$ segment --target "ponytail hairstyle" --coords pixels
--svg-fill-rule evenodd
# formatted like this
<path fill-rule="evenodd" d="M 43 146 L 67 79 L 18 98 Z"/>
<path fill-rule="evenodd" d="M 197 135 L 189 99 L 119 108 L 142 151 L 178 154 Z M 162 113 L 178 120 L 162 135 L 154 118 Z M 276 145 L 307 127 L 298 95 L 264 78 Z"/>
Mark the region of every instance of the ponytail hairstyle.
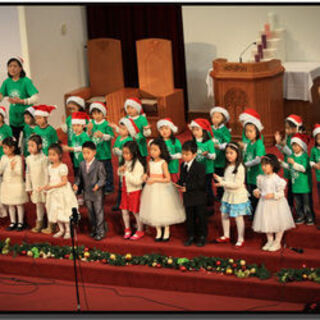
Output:
<path fill-rule="evenodd" d="M 243 161 L 242 156 L 242 152 L 238 143 L 234 141 L 232 141 L 228 143 L 225 149 L 225 153 L 228 147 L 229 148 L 233 150 L 237 153 L 237 159 L 236 157 L 235 167 L 232 173 L 235 174 L 237 174 L 239 166 L 241 165 Z M 230 162 L 229 162 L 226 157 L 226 163 L 225 170 L 230 164 Z"/>
<path fill-rule="evenodd" d="M 139 150 L 139 147 L 136 141 L 127 141 L 123 146 L 123 148 L 128 148 L 132 156 L 132 164 L 130 169 L 131 173 L 135 165 L 136 161 L 139 161 L 142 165 L 145 173 L 147 170 L 147 165 L 146 160 L 145 158 L 141 156 L 141 154 Z M 124 165 L 125 160 L 124 160 L 123 156 L 120 163 L 120 166 Z"/>
<path fill-rule="evenodd" d="M 61 142 L 59 140 L 57 143 L 53 143 L 49 146 L 48 151 L 49 153 L 49 150 L 54 150 L 59 156 L 60 161 L 62 160 L 63 152 L 63 150 L 61 146 Z"/>
<path fill-rule="evenodd" d="M 2 145 L 5 145 L 10 148 L 13 148 L 13 152 L 15 155 L 19 155 L 20 153 L 20 149 L 19 149 L 17 140 L 13 137 L 8 137 L 6 138 L 2 141 Z"/>
<path fill-rule="evenodd" d="M 43 144 L 41 136 L 34 134 L 33 134 L 29 137 L 28 141 L 33 141 L 37 146 L 38 153 L 39 152 L 41 152 L 42 148 L 42 142 Z"/>

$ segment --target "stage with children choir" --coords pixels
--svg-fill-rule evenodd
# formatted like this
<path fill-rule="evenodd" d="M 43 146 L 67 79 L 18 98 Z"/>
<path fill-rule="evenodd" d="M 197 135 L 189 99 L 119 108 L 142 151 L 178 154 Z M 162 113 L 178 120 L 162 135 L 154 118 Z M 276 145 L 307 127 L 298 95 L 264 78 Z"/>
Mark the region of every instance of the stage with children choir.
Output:
<path fill-rule="evenodd" d="M 0 99 L 9 98 L 9 122 L 6 108 L 0 106 L 0 177 L 1 251 L 9 247 L 7 239 L 19 245 L 26 239 L 30 242 L 28 249 L 15 250 L 21 257 L 31 251 L 32 243 L 50 243 L 64 248 L 71 245 L 70 218 L 73 209 L 78 209 L 81 218 L 77 233 L 80 245 L 96 247 L 106 251 L 112 249 L 116 257 L 112 259 L 109 253 L 105 263 L 131 250 L 133 254 L 147 255 L 158 251 L 160 255 L 168 255 L 166 267 L 174 262 L 177 266 L 199 270 L 210 266 L 216 271 L 219 265 L 213 267 L 210 263 L 190 264 L 193 258 L 202 255 L 228 257 L 232 254 L 239 262 L 224 262 L 223 274 L 228 269 L 233 274 L 247 270 L 241 260 L 265 265 L 272 272 L 279 272 L 281 267 L 301 268 L 304 256 L 294 256 L 292 249 L 288 254 L 288 265 L 279 257 L 291 247 L 306 247 L 313 251 L 305 254 L 308 266 L 317 268 L 316 246 L 311 244 L 313 235 L 319 239 L 315 212 L 319 210 L 320 188 L 320 124 L 315 122 L 311 137 L 306 134 L 301 116 L 290 114 L 274 134 L 275 144 L 270 149 L 264 146 L 263 120 L 257 111 L 251 108 L 244 109 L 238 119 L 243 129 L 241 141 L 235 141 L 229 128 L 230 114 L 226 108 L 215 106 L 210 110 L 210 120 L 198 117 L 188 122 L 188 130 L 177 136 L 178 126 L 169 118 L 160 119 L 156 124 L 157 132 L 152 132 L 140 100 L 135 97 L 127 98 L 124 105 L 126 115 L 117 123 L 108 122 L 108 105 L 100 101 L 91 102 L 87 113 L 85 100 L 77 96 L 70 96 L 65 103 L 70 114 L 60 128 L 54 129 L 47 121 L 57 107 L 38 103 L 38 91 L 23 70 L 23 59 L 13 56 L 8 62 L 8 77 L 0 87 Z M 154 257 L 154 262 L 162 267 L 163 260 Z M 43 254 L 47 257 L 50 247 L 46 247 Z M 169 258 L 178 257 L 168 264 Z M 260 269 L 255 265 L 253 274 Z M 310 297 L 314 289 L 305 296 Z M 308 270 L 307 277 L 314 271 Z M 299 239 L 299 229 L 303 235 Z M 178 262 L 183 257 L 188 260 Z"/>

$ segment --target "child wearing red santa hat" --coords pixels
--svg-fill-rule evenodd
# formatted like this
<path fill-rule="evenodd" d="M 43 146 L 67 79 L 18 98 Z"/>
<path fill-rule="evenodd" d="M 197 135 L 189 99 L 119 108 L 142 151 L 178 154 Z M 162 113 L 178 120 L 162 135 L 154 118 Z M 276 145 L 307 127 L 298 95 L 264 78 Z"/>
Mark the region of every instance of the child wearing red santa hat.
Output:
<path fill-rule="evenodd" d="M 48 124 L 48 118 L 53 110 L 56 110 L 57 106 L 45 105 L 38 105 L 33 107 L 35 110 L 34 117 L 35 115 L 35 120 L 37 125 L 34 129 L 34 133 L 38 135 L 42 138 L 42 149 L 44 154 L 48 156 L 48 148 L 49 148 L 51 144 L 56 143 L 58 140 L 57 132 L 56 131 L 52 126 Z"/>
<path fill-rule="evenodd" d="M 310 164 L 311 168 L 315 169 L 316 179 L 317 183 L 318 197 L 318 204 L 320 201 L 320 125 L 319 123 L 314 125 L 313 136 L 315 140 L 315 144 L 313 148 L 311 149 Z"/>
<path fill-rule="evenodd" d="M 308 151 L 308 146 L 309 138 L 306 134 L 297 133 L 292 137 L 291 142 L 293 153 L 287 160 L 286 162 L 283 161 L 281 162 L 283 167 L 290 170 L 290 176 L 292 184 L 292 190 L 294 198 L 295 208 L 296 214 L 297 216 L 295 221 L 297 225 L 298 224 L 306 223 L 306 225 L 314 225 L 314 215 L 312 211 L 311 201 L 312 201 L 311 195 L 312 187 L 311 170 L 309 162 Z"/>

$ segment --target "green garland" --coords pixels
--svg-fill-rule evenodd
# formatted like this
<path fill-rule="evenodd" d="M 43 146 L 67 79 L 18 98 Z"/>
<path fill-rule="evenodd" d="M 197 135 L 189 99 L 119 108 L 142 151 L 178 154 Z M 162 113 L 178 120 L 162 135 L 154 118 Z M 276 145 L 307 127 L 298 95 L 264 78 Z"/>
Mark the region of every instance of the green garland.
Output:
<path fill-rule="evenodd" d="M 240 278 L 256 277 L 262 280 L 270 278 L 272 274 L 262 265 L 252 264 L 248 265 L 244 259 L 235 260 L 230 258 L 225 259 L 214 257 L 199 256 L 191 259 L 166 256 L 154 253 L 141 256 L 134 256 L 129 253 L 124 255 L 102 251 L 96 248 L 90 249 L 83 246 L 78 246 L 78 257 L 83 261 L 99 261 L 102 263 L 116 266 L 141 265 L 157 268 L 167 268 L 176 269 L 184 272 L 191 271 L 214 272 L 229 275 L 234 275 Z M 11 253 L 14 257 L 19 255 L 45 259 L 51 258 L 58 259 L 73 259 L 71 246 L 54 246 L 48 243 L 40 243 L 32 244 L 26 243 L 10 245 L 10 237 L 4 241 L 0 241 L 0 247 L 1 253 L 7 255 Z"/>
<path fill-rule="evenodd" d="M 129 253 L 124 255 L 102 251 L 96 248 L 90 249 L 82 245 L 78 247 L 78 257 L 83 261 L 98 261 L 103 264 L 107 264 L 115 266 L 142 265 L 157 268 L 167 268 L 179 270 L 183 272 L 192 271 L 213 272 L 228 275 L 233 275 L 239 278 L 257 277 L 262 280 L 271 278 L 271 274 L 264 265 L 250 264 L 248 265 L 245 260 L 241 259 L 236 260 L 229 258 L 223 258 L 203 256 L 195 257 L 191 259 L 168 256 L 153 253 L 140 256 L 134 256 Z M 4 255 L 12 254 L 14 258 L 19 255 L 32 257 L 35 259 L 39 258 L 46 259 L 73 259 L 71 246 L 55 246 L 48 243 L 38 243 L 32 244 L 24 242 L 21 244 L 10 245 L 10 237 L 5 240 L 0 241 L 0 253 Z M 304 264 L 301 269 L 281 269 L 276 275 L 279 281 L 283 283 L 294 281 L 313 281 L 320 284 L 320 268 L 307 268 Z"/>

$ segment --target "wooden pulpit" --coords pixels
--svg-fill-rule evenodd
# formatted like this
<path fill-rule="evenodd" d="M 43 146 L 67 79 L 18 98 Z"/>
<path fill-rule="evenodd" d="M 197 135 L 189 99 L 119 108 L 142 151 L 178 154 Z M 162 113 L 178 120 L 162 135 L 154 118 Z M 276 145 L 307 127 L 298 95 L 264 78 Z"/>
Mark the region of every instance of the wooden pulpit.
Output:
<path fill-rule="evenodd" d="M 139 88 L 124 88 L 106 95 L 106 100 L 109 112 L 109 120 L 116 123 L 125 115 L 124 108 L 124 103 L 127 98 L 132 97 L 138 97 L 142 102 L 142 106 L 151 127 L 153 137 L 159 136 L 156 127 L 156 122 L 163 118 L 170 117 L 178 127 L 180 133 L 186 128 L 183 91 L 174 87 L 173 61 L 172 54 L 172 45 L 170 40 L 150 38 L 136 41 L 138 71 L 139 83 Z"/>
<path fill-rule="evenodd" d="M 260 114 L 262 123 L 265 129 L 262 132 L 266 146 L 271 146 L 274 142 L 274 131 L 281 130 L 284 126 L 283 86 L 283 76 L 284 70 L 280 60 L 272 60 L 263 62 L 241 63 L 229 62 L 225 59 L 217 59 L 213 61 L 213 71 L 210 73 L 214 80 L 214 85 L 215 105 L 225 107 L 230 114 L 230 124 L 232 137 L 236 140 L 240 140 L 242 135 L 242 126 L 238 119 L 241 112 L 247 108 L 253 108 Z"/>
<path fill-rule="evenodd" d="M 121 44 L 120 40 L 109 38 L 90 39 L 87 43 L 89 77 L 90 87 L 83 87 L 72 91 L 65 94 L 65 100 L 70 96 L 79 96 L 86 100 L 87 106 L 94 101 L 106 102 L 106 95 L 112 92 L 124 87 L 123 67 L 122 62 Z"/>

